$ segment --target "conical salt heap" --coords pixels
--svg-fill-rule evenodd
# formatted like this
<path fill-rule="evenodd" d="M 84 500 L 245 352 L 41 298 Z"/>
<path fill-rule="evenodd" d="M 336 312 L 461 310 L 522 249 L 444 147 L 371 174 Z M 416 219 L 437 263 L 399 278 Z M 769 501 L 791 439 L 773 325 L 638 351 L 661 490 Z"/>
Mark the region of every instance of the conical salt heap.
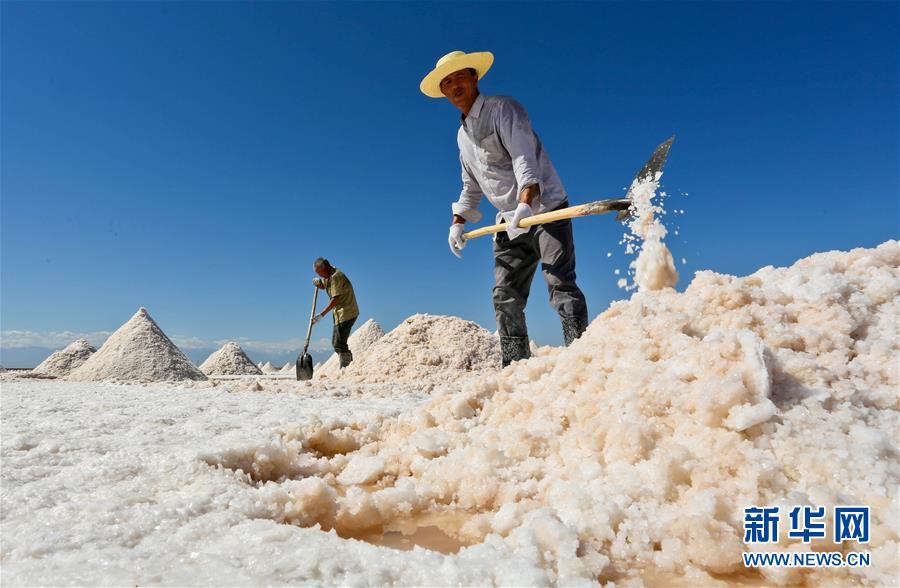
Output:
<path fill-rule="evenodd" d="M 348 340 L 348 345 L 354 357 L 354 361 L 361 361 L 365 352 L 378 340 L 384 336 L 384 331 L 376 321 L 369 319 L 355 330 L 350 336 Z M 332 354 L 326 362 L 319 367 L 314 368 L 314 379 L 329 378 L 334 378 L 338 377 L 340 372 L 339 359 L 337 354 Z"/>
<path fill-rule="evenodd" d="M 46 377 L 63 378 L 86 362 L 97 350 L 84 339 L 79 339 L 70 344 L 62 350 L 55 351 L 30 372 L 33 375 Z"/>
<path fill-rule="evenodd" d="M 267 481 L 261 493 L 273 520 L 334 530 L 345 536 L 435 514 L 456 525 L 444 531 L 498 561 L 516 561 L 515 576 L 503 575 L 506 584 L 583 584 L 717 586 L 725 584 L 835 586 L 897 586 L 900 473 L 897 442 L 900 378 L 900 243 L 891 240 L 876 248 L 816 254 L 787 268 L 766 267 L 745 278 L 700 271 L 683 294 L 669 288 L 637 294 L 610 307 L 569 347 L 463 383 L 394 418 L 368 422 L 331 421 L 285 426 L 265 445 L 273 450 L 222 454 L 212 461 Z M 781 552 L 871 552 L 871 566 L 852 568 L 743 568 L 742 552 L 756 550 Z M 871 506 L 869 543 L 833 544 L 831 516 L 836 505 Z M 744 544 L 744 509 L 753 506 L 781 507 L 779 542 L 761 546 Z M 806 544 L 787 533 L 794 504 L 826 508 L 829 533 Z M 284 460 L 273 471 L 275 447 Z"/>
<path fill-rule="evenodd" d="M 358 361 L 354 359 L 353 363 L 341 372 L 340 378 L 359 382 L 418 381 L 446 381 L 458 379 L 484 369 L 497 369 L 500 364 L 499 339 L 476 323 L 456 317 L 417 314 L 408 318 L 389 333 L 377 339 Z"/>
<path fill-rule="evenodd" d="M 154 322 L 145 308 L 140 308 L 137 313 L 109 337 L 102 347 L 78 368 L 69 373 L 67 379 L 85 381 L 135 381 L 146 382 L 161 381 L 206 380 L 206 376 L 194 365 Z"/>
<path fill-rule="evenodd" d="M 228 342 L 215 352 L 210 355 L 207 359 L 200 367 L 199 370 L 208 376 L 219 375 L 261 375 L 262 371 L 252 362 L 239 345 L 235 342 Z"/>
<path fill-rule="evenodd" d="M 294 363 L 288 362 L 279 370 L 279 373 L 292 373 L 294 372 L 296 368 Z"/>
<path fill-rule="evenodd" d="M 267 361 L 262 365 L 261 370 L 264 373 L 276 373 L 278 372 L 278 368 L 274 367 L 274 366 L 271 362 Z"/>

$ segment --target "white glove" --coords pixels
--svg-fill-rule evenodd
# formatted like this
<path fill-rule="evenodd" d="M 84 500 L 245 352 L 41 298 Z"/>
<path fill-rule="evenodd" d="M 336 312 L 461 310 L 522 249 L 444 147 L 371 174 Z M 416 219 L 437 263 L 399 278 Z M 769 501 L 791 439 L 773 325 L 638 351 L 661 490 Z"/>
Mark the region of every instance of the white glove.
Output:
<path fill-rule="evenodd" d="M 465 246 L 465 239 L 463 235 L 464 231 L 464 223 L 455 223 L 450 226 L 448 241 L 452 253 L 459 258 L 462 258 L 460 252 Z"/>
<path fill-rule="evenodd" d="M 315 287 L 320 288 L 324 288 L 324 280 L 321 278 L 313 278 L 312 283 Z"/>
<path fill-rule="evenodd" d="M 511 240 L 523 234 L 527 233 L 531 228 L 518 227 L 520 221 L 528 217 L 533 216 L 533 212 L 529 204 L 523 203 L 519 203 L 517 207 L 514 211 L 502 212 L 499 216 L 505 221 L 507 226 L 506 231 L 509 239 Z"/>
<path fill-rule="evenodd" d="M 314 316 L 311 322 L 312 322 L 312 325 L 314 325 L 318 323 L 322 318 L 322 315 L 318 314 Z"/>
<path fill-rule="evenodd" d="M 531 206 L 521 201 L 514 212 L 511 222 L 511 227 L 515 229 L 524 229 L 518 225 L 522 220 L 533 215 L 534 214 Z"/>

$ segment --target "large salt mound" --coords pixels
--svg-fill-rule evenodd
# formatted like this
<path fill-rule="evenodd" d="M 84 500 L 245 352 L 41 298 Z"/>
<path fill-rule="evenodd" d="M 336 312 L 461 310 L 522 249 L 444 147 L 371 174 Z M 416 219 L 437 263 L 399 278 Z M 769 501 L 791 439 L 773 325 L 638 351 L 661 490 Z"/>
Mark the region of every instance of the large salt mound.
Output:
<path fill-rule="evenodd" d="M 384 332 L 378 323 L 372 319 L 369 319 L 355 330 L 348 339 L 348 345 L 354 356 L 354 360 L 361 360 L 365 352 L 379 339 L 384 336 Z M 320 367 L 317 366 L 314 371 L 314 379 L 329 378 L 337 378 L 340 374 L 340 364 L 337 354 L 332 354 L 326 362 Z"/>
<path fill-rule="evenodd" d="M 157 325 L 143 307 L 137 313 L 109 337 L 102 347 L 78 368 L 69 373 L 68 379 L 79 381 L 161 381 L 206 380 L 206 376 L 180 351 Z"/>
<path fill-rule="evenodd" d="M 670 289 L 641 292 L 605 311 L 572 346 L 472 380 L 397 418 L 367 423 L 329 422 L 287 426 L 262 450 L 226 453 L 211 461 L 242 470 L 260 483 L 260 498 L 276 521 L 338 530 L 344 536 L 441 513 L 448 533 L 466 543 L 485 542 L 514 558 L 518 553 L 539 554 L 543 576 L 523 579 L 527 584 L 605 582 L 631 586 L 642 579 L 668 585 L 716 585 L 721 580 L 829 586 L 898 584 L 898 449 L 900 362 L 900 244 L 893 240 L 875 248 L 813 255 L 789 268 L 766 267 L 745 278 L 700 271 L 683 294 Z M 747 578 L 743 565 L 743 508 L 754 505 L 782 507 L 780 542 L 763 548 L 774 551 L 870 551 L 872 567 L 827 569 L 761 568 L 764 578 Z M 830 535 L 807 544 L 788 536 L 787 511 L 802 503 L 816 506 L 867 505 L 871 507 L 870 543 L 833 544 Z"/>
<path fill-rule="evenodd" d="M 61 350 L 54 352 L 30 372 L 33 375 L 59 378 L 67 376 L 70 372 L 79 367 L 97 350 L 84 339 L 78 339 Z"/>
<path fill-rule="evenodd" d="M 207 359 L 200 367 L 199 370 L 208 376 L 217 375 L 261 375 L 262 371 L 254 364 L 242 349 L 236 342 L 228 342 L 221 348 L 210 355 Z"/>
<path fill-rule="evenodd" d="M 458 379 L 484 369 L 498 369 L 500 362 L 499 339 L 476 323 L 455 317 L 417 314 L 408 318 L 389 333 L 381 337 L 366 351 L 362 357 L 343 370 L 341 378 L 360 382 L 415 381 L 435 380 L 445 381 Z"/>

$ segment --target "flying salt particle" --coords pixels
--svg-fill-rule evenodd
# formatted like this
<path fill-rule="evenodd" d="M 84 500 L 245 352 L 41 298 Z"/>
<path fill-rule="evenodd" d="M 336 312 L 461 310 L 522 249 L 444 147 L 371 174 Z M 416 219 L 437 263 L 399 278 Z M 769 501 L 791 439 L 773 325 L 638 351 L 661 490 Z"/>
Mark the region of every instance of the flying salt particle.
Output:
<path fill-rule="evenodd" d="M 681 259 L 682 264 L 686 264 L 687 263 L 685 258 L 683 256 Z"/>
<path fill-rule="evenodd" d="M 615 269 L 614 271 L 614 275 L 620 275 L 620 271 L 619 269 Z"/>
<path fill-rule="evenodd" d="M 610 258 L 612 255 L 612 253 L 610 252 L 607 253 L 607 258 Z"/>

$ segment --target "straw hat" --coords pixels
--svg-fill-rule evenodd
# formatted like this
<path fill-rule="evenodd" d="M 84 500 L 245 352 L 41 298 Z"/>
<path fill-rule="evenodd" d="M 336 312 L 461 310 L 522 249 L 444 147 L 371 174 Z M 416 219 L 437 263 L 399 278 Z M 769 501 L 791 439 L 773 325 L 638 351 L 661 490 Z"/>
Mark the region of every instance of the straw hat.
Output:
<path fill-rule="evenodd" d="M 443 78 L 456 71 L 469 68 L 475 69 L 480 79 L 485 75 L 492 65 L 494 57 L 492 53 L 486 52 L 466 53 L 462 51 L 452 51 L 439 59 L 434 69 L 426 75 L 420 84 L 420 89 L 426 96 L 437 98 L 444 97 L 440 89 L 440 83 Z"/>

